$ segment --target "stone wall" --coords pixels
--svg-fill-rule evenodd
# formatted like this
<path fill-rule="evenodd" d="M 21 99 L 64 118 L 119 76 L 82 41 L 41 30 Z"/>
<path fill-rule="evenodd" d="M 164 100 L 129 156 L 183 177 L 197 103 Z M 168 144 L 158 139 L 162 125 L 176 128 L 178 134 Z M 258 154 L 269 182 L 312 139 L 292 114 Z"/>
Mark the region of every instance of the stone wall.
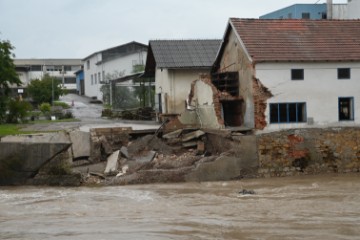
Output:
<path fill-rule="evenodd" d="M 336 172 L 360 172 L 360 128 L 337 128 L 317 129 L 313 128 L 311 129 L 305 129 L 289 130 L 264 134 L 258 135 L 257 138 L 259 165 L 260 167 L 258 172 L 260 177 L 288 176 L 306 174 L 310 174 Z"/>

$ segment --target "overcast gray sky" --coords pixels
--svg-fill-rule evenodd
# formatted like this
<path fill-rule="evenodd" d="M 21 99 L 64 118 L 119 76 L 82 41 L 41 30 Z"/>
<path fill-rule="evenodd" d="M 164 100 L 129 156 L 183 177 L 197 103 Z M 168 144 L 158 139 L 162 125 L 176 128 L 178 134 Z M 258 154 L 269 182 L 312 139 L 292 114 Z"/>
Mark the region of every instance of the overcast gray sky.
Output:
<path fill-rule="evenodd" d="M 132 41 L 137 41 L 148 45 L 148 40 L 157 39 L 211 39 L 222 38 L 229 17 L 250 18 L 255 18 L 278 9 L 297 3 L 324 3 L 324 0 L 194 0 L 51 0 L 0 0 L 0 40 L 9 40 L 16 48 L 14 52 L 17 58 L 83 58 L 94 52 L 126 43 Z M 345 3 L 345 0 L 335 0 L 334 3 Z"/>

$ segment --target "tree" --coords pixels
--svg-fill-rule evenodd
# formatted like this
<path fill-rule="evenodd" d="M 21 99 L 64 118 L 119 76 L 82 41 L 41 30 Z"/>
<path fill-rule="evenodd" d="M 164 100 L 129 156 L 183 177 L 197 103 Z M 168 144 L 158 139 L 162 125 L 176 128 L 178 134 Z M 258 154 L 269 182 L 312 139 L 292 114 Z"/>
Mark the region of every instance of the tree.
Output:
<path fill-rule="evenodd" d="M 58 78 L 52 77 L 47 74 L 45 74 L 43 78 L 41 80 L 39 79 L 32 80 L 29 84 L 27 89 L 28 93 L 37 104 L 46 103 L 52 103 L 52 100 L 58 100 L 60 96 L 64 95 L 66 90 L 61 87 L 61 82 Z M 52 93 L 54 93 L 54 99 L 52 99 Z"/>
<path fill-rule="evenodd" d="M 10 92 L 10 88 L 12 85 L 19 86 L 22 84 L 16 72 L 15 67 L 13 60 L 14 54 L 11 52 L 14 48 L 9 41 L 2 41 L 0 38 L 0 123 L 3 123 L 6 119 L 6 114 L 9 97 Z"/>

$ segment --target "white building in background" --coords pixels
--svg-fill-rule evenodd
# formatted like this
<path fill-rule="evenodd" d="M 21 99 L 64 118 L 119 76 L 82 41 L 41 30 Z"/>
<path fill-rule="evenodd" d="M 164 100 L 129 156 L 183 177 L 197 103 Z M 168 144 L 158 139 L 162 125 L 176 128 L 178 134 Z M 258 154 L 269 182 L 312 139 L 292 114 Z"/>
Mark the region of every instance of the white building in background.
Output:
<path fill-rule="evenodd" d="M 360 0 L 348 0 L 348 12 L 347 10 L 348 15 L 348 19 L 360 19 Z"/>
<path fill-rule="evenodd" d="M 31 81 L 35 79 L 40 79 L 46 74 L 47 74 L 58 79 L 62 82 L 63 86 L 70 91 L 76 91 L 76 79 L 75 72 L 81 69 L 82 63 L 82 59 L 14 59 L 14 63 L 16 67 L 16 70 L 23 85 L 19 88 L 26 88 Z"/>
<path fill-rule="evenodd" d="M 145 64 L 147 53 L 147 45 L 136 42 L 131 42 L 126 44 L 96 52 L 83 59 L 84 67 L 85 95 L 103 101 L 102 93 L 100 89 L 103 84 L 113 80 L 133 74 L 134 66 Z"/>

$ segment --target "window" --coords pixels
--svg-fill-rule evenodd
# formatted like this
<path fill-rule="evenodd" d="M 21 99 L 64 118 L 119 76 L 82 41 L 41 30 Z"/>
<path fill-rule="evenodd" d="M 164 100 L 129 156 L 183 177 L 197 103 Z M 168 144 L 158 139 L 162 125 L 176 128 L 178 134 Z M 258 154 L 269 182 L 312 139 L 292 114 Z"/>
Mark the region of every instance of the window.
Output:
<path fill-rule="evenodd" d="M 76 78 L 70 77 L 65 77 L 64 79 L 64 83 L 67 84 L 75 84 L 76 82 Z"/>
<path fill-rule="evenodd" d="M 304 80 L 304 69 L 292 69 L 291 72 L 291 80 Z"/>
<path fill-rule="evenodd" d="M 91 85 L 93 85 L 93 75 L 91 75 Z"/>
<path fill-rule="evenodd" d="M 94 77 L 94 83 L 96 86 L 97 82 L 97 74 L 95 72 Z"/>
<path fill-rule="evenodd" d="M 71 66 L 67 66 L 69 65 L 65 66 L 64 67 L 64 71 L 71 71 L 72 70 Z"/>
<path fill-rule="evenodd" d="M 339 121 L 350 121 L 354 120 L 354 98 L 352 97 L 340 97 L 339 100 Z"/>
<path fill-rule="evenodd" d="M 101 74 L 102 73 L 98 72 L 98 76 L 99 84 L 101 81 Z"/>
<path fill-rule="evenodd" d="M 102 78 L 104 82 L 105 80 L 105 71 L 102 71 Z"/>
<path fill-rule="evenodd" d="M 270 123 L 291 123 L 306 122 L 306 103 L 273 103 L 275 104 L 270 104 Z"/>
<path fill-rule="evenodd" d="M 351 73 L 350 68 L 338 68 L 338 79 L 350 79 L 351 74 L 349 73 Z"/>
<path fill-rule="evenodd" d="M 31 71 L 42 71 L 42 66 L 40 65 L 31 65 Z"/>
<path fill-rule="evenodd" d="M 306 12 L 302 13 L 302 19 L 310 19 L 310 13 Z"/>
<path fill-rule="evenodd" d="M 90 60 L 87 60 L 87 69 L 90 69 Z"/>

